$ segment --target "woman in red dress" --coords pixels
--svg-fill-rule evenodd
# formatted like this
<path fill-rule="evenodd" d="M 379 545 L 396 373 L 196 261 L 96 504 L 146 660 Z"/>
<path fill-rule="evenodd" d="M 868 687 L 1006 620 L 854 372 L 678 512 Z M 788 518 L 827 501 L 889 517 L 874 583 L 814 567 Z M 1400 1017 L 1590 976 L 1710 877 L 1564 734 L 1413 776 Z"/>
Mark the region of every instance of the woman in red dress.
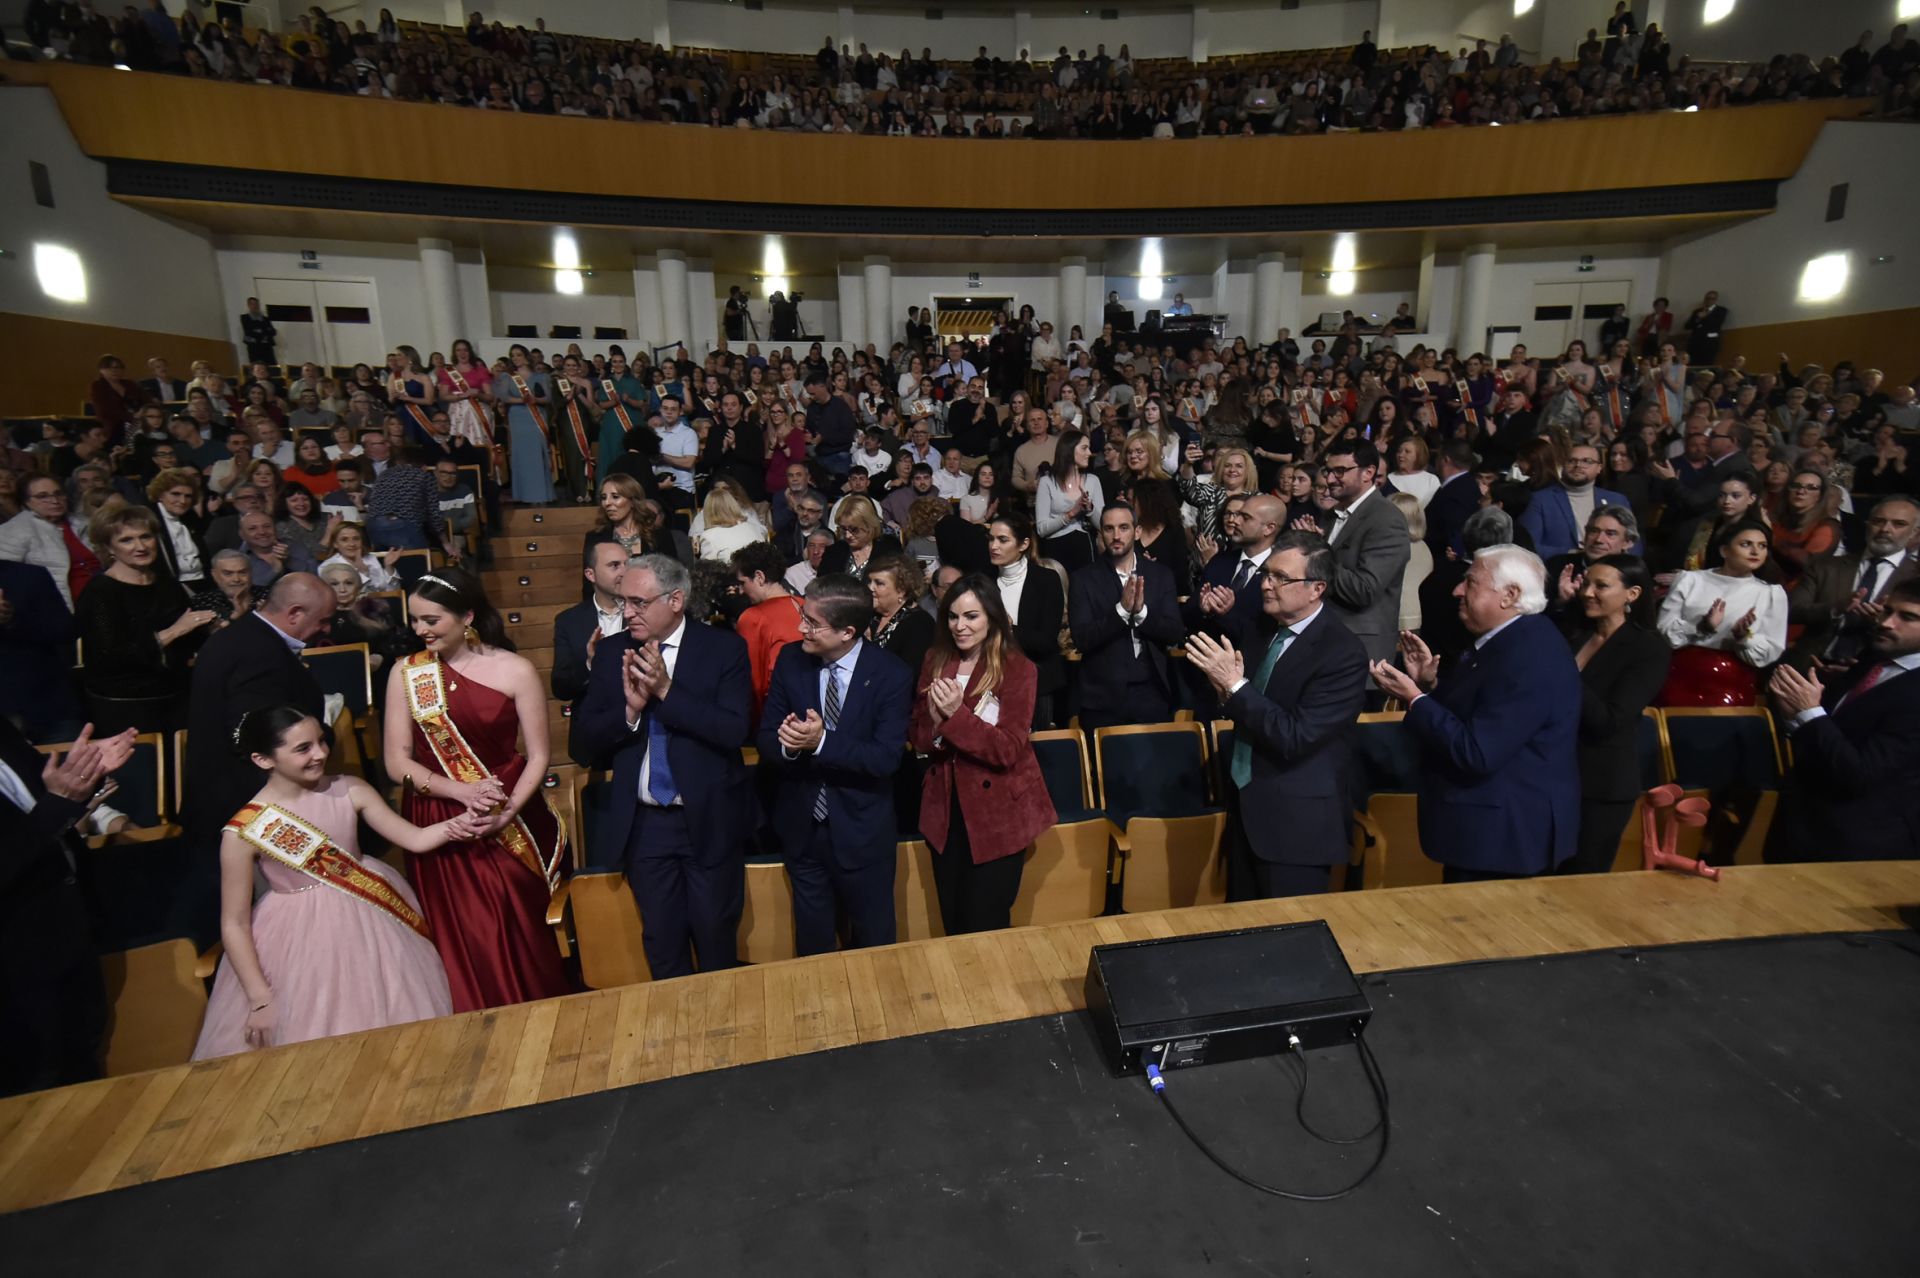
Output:
<path fill-rule="evenodd" d="M 433 824 L 476 805 L 493 809 L 477 840 L 450 843 L 437 852 L 408 855 L 408 869 L 448 975 L 455 1012 L 498 1006 L 573 992 L 545 914 L 568 860 L 565 834 L 542 789 L 550 757 L 545 686 L 533 665 L 515 653 L 498 614 L 470 573 L 441 567 L 414 583 L 408 603 L 414 630 L 427 648 L 395 666 L 390 677 L 384 736 L 387 771 L 407 787 L 401 809 L 410 821 Z M 515 748 L 524 735 L 526 754 Z"/>

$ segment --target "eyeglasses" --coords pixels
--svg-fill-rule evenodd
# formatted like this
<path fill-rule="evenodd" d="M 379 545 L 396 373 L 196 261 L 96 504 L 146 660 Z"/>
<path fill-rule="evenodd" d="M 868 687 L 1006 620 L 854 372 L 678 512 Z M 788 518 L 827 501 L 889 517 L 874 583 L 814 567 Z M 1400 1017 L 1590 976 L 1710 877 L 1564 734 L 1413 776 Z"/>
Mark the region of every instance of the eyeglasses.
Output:
<path fill-rule="evenodd" d="M 1815 483 L 1802 483 L 1800 484 L 1789 484 L 1788 490 L 1794 492 L 1804 492 L 1817 493 L 1822 491 L 1822 485 Z"/>
<path fill-rule="evenodd" d="M 803 611 L 797 623 L 797 629 L 803 634 L 810 634 L 825 631 L 831 631 L 838 628 L 825 622 L 817 621 L 809 617 Z"/>
<path fill-rule="evenodd" d="M 1347 466 L 1335 466 L 1323 465 L 1319 468 L 1321 474 L 1329 480 L 1338 480 L 1348 473 L 1363 469 L 1357 465 Z"/>
<path fill-rule="evenodd" d="M 1288 576 L 1277 572 L 1270 572 L 1265 575 L 1267 580 L 1279 587 L 1297 584 L 1306 584 L 1315 579 Z"/>
<path fill-rule="evenodd" d="M 636 613 L 640 612 L 678 592 L 668 591 L 649 598 L 643 597 L 626 597 L 623 601 L 623 609 Z"/>

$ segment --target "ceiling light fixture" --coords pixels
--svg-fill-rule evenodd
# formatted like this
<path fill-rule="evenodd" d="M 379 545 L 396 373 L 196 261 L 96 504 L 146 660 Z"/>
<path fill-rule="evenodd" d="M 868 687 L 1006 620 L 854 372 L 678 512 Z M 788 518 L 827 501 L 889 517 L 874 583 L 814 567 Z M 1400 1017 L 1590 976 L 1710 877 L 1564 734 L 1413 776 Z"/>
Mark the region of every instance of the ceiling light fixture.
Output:
<path fill-rule="evenodd" d="M 584 283 L 582 273 L 576 269 L 559 269 L 554 272 L 556 292 L 567 295 L 578 295 L 584 292 Z"/>
<path fill-rule="evenodd" d="M 34 246 L 34 266 L 39 285 L 46 296 L 55 300 L 74 303 L 85 303 L 88 295 L 84 264 L 77 253 L 63 246 L 36 242 Z"/>
<path fill-rule="evenodd" d="M 1845 252 L 1835 252 L 1813 258 L 1806 263 L 1799 284 L 1799 296 L 1803 301 L 1818 302 L 1832 301 L 1845 291 L 1849 273 L 1849 259 Z"/>
<path fill-rule="evenodd" d="M 570 230 L 562 229 L 555 232 L 552 247 L 554 265 L 558 268 L 568 270 L 576 270 L 582 265 L 577 242 Z"/>

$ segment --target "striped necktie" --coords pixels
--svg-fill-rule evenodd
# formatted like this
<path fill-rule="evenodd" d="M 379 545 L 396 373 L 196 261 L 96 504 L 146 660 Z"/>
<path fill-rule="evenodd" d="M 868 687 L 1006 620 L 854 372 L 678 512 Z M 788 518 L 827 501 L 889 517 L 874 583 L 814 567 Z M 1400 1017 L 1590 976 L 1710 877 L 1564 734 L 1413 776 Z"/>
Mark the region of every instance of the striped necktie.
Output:
<path fill-rule="evenodd" d="M 836 727 L 842 704 L 839 667 L 837 663 L 827 668 L 827 685 L 823 717 L 826 730 L 831 731 Z M 813 806 L 813 815 L 816 822 L 828 819 L 827 787 L 822 783 Z"/>

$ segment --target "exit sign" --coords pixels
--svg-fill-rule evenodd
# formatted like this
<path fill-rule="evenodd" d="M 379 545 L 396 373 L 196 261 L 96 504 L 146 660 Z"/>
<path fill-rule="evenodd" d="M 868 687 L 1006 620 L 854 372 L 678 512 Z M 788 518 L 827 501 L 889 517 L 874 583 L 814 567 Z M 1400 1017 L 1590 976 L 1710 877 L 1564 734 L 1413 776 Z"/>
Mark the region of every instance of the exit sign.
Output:
<path fill-rule="evenodd" d="M 1590 255 L 1584 255 L 1579 258 L 1578 271 L 1583 272 L 1591 272 L 1594 268 L 1594 258 Z"/>
<path fill-rule="evenodd" d="M 981 285 L 981 276 L 978 271 L 968 273 L 968 288 L 979 288 Z"/>

